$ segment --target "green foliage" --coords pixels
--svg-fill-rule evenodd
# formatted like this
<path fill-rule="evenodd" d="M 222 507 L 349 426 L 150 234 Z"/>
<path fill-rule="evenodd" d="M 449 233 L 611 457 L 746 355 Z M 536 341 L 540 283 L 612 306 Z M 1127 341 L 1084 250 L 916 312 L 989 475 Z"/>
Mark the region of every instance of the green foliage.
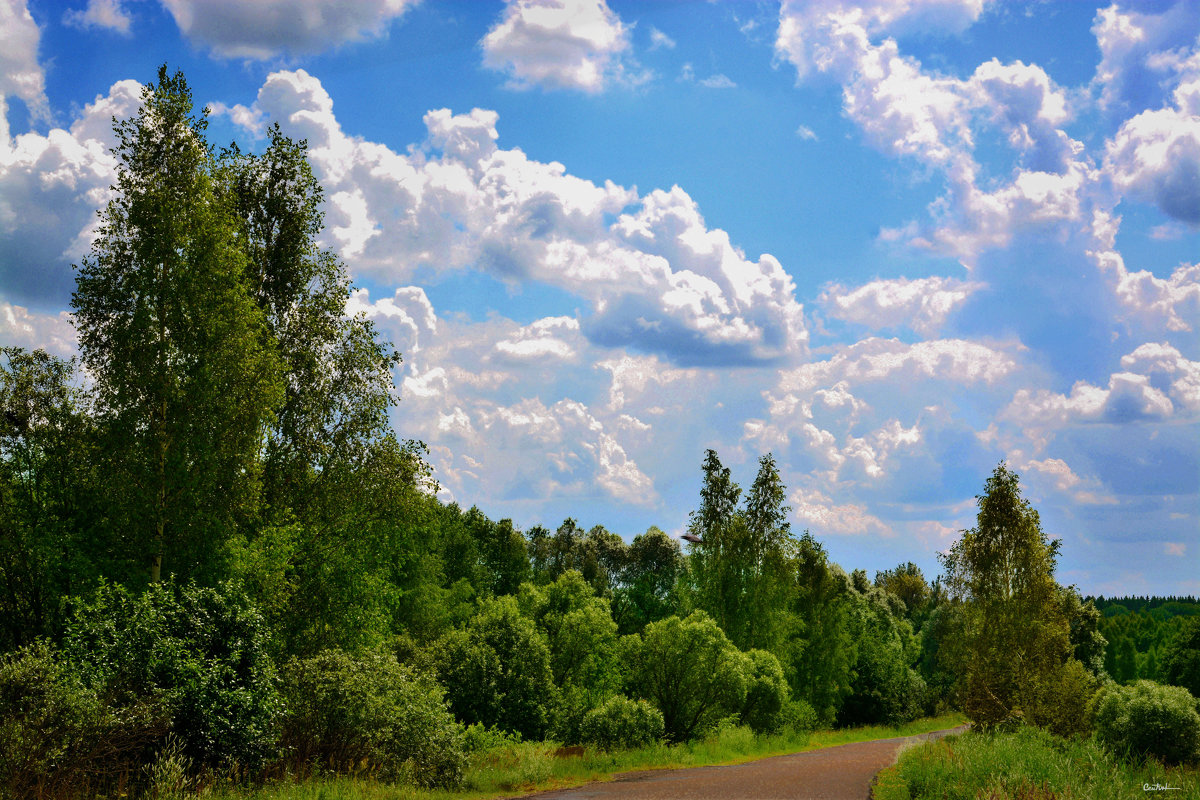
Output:
<path fill-rule="evenodd" d="M 1101 614 L 1092 600 L 1083 601 L 1074 587 L 1060 588 L 1060 596 L 1063 613 L 1070 627 L 1070 642 L 1074 659 L 1080 663 L 1094 676 L 1098 678 L 1104 675 L 1104 664 L 1107 641 L 1100 631 Z"/>
<path fill-rule="evenodd" d="M 88 686 L 62 657 L 43 642 L 7 654 L 0 659 L 0 787 L 12 797 L 95 795 L 124 781 L 137 780 L 140 764 L 150 754 L 153 743 L 163 737 L 170 723 L 160 699 L 152 696 L 115 706 L 92 687 Z"/>
<path fill-rule="evenodd" d="M 677 580 L 685 568 L 678 541 L 668 536 L 659 528 L 651 526 L 645 533 L 635 536 L 628 549 L 618 588 L 614 592 L 612 612 L 620 634 L 638 633 L 649 623 L 662 619 L 678 612 Z"/>
<path fill-rule="evenodd" d="M 92 530 L 95 526 L 97 490 L 94 472 L 95 429 L 88 416 L 87 397 L 76 385 L 76 363 L 63 360 L 41 351 L 28 352 L 18 348 L 1 348 L 0 353 L 0 652 L 31 643 L 35 637 L 56 633 L 60 629 L 62 600 L 70 593 L 80 591 L 95 575 L 97 556 Z"/>
<path fill-rule="evenodd" d="M 585 533 L 574 519 L 567 518 L 552 535 L 539 525 L 528 531 L 528 550 L 532 575 L 536 583 L 552 582 L 569 570 L 578 571 L 599 596 L 610 596 L 624 569 L 627 555 L 623 539 L 597 525 Z"/>
<path fill-rule="evenodd" d="M 289 709 L 280 740 L 290 758 L 349 768 L 367 761 L 383 780 L 407 779 L 419 786 L 449 788 L 460 785 L 466 761 L 462 730 L 445 705 L 442 689 L 430 675 L 416 673 L 399 663 L 393 654 L 375 649 L 356 656 L 332 649 L 305 659 L 292 660 L 282 671 L 283 693 Z"/>
<path fill-rule="evenodd" d="M 213 177 L 214 157 L 205 139 L 206 115 L 194 116 L 190 91 L 181 73 L 170 76 L 163 66 L 155 83 L 146 85 L 136 117 L 115 123 L 117 171 L 114 197 L 102 212 L 99 234 L 77 273 L 77 288 L 72 300 L 82 359 L 92 379 L 105 434 L 103 443 L 115 547 L 124 558 L 131 578 L 146 569 L 155 582 L 164 574 L 211 579 L 217 569 L 213 557 L 242 520 L 257 513 L 260 487 L 257 453 L 283 394 L 279 365 L 263 314 L 246 286 L 247 267 L 230 204 L 222 201 Z"/>
<path fill-rule="evenodd" d="M 1102 615 L 1099 624 L 1099 631 L 1109 642 L 1105 655 L 1104 668 L 1111 677 L 1119 682 L 1128 682 L 1139 678 L 1167 680 L 1165 669 L 1167 649 L 1191 619 L 1200 616 L 1200 602 L 1188 597 L 1124 597 L 1111 599 L 1099 598 L 1094 603 Z"/>
<path fill-rule="evenodd" d="M 900 724 L 918 717 L 925 701 L 926 682 L 909 666 L 916 658 L 917 648 L 903 605 L 894 606 L 895 596 L 881 589 L 866 585 L 864 580 L 865 593 L 854 592 L 851 596 L 852 624 L 858 643 L 851 682 L 851 690 L 838 713 L 839 725 L 886 724 Z"/>
<path fill-rule="evenodd" d="M 1022 496 L 1017 475 L 1001 463 L 987 480 L 984 493 L 978 497 L 977 527 L 966 531 L 943 558 L 947 586 L 957 607 L 951 654 L 959 680 L 957 695 L 964 711 L 979 725 L 989 726 L 1020 718 L 1037 719 L 1049 716 L 1049 710 L 1038 705 L 1048 696 L 1045 689 L 1059 674 L 1070 652 L 1070 630 L 1053 576 L 1059 542 L 1050 542 L 1041 528 L 1038 514 Z"/>
<path fill-rule="evenodd" d="M 745 702 L 748 678 L 751 668 L 750 659 L 733 645 L 713 619 L 700 610 L 685 619 L 672 617 L 647 625 L 641 636 L 628 636 L 621 640 L 629 693 L 633 696 L 651 701 L 662 712 L 667 740 L 678 742 L 704 735 L 724 717 L 738 713 Z"/>
<path fill-rule="evenodd" d="M 1191 617 L 1167 647 L 1163 658 L 1162 667 L 1163 680 L 1167 683 L 1187 689 L 1193 696 L 1200 697 L 1200 617 Z"/>
<path fill-rule="evenodd" d="M 153 584 L 138 596 L 112 584 L 102 583 L 94 593 L 76 603 L 64 637 L 64 653 L 87 685 L 114 708 L 132 707 L 140 701 L 161 702 L 166 708 L 173 732 L 183 744 L 184 754 L 198 766 L 240 765 L 254 769 L 274 755 L 278 721 L 283 709 L 278 691 L 274 666 L 267 649 L 269 633 L 262 615 L 252 606 L 239 586 L 225 583 L 213 589 L 174 583 Z"/>
<path fill-rule="evenodd" d="M 1150 755 L 1172 764 L 1197 761 L 1200 757 L 1200 718 L 1195 697 L 1182 687 L 1164 686 L 1142 680 L 1128 686 L 1110 685 L 1103 690 L 1094 702 L 1094 720 L 1096 737 L 1106 748 L 1120 756 L 1144 757 Z"/>
<path fill-rule="evenodd" d="M 793 696 L 806 701 L 816 712 L 822 723 L 832 724 L 844 699 L 851 692 L 852 669 L 857 657 L 851 626 L 852 603 L 848 576 L 836 565 L 830 563 L 824 549 L 806 530 L 798 541 L 793 566 L 796 590 L 791 606 L 793 626 L 782 660 Z"/>
<path fill-rule="evenodd" d="M 662 738 L 664 734 L 664 722 L 662 714 L 645 700 L 632 700 L 622 695 L 614 695 L 585 715 L 581 724 L 580 741 L 607 750 L 624 749 L 646 746 Z"/>
<path fill-rule="evenodd" d="M 904 604 L 904 613 L 914 628 L 919 628 L 927 615 L 933 600 L 933 592 L 919 567 L 910 561 L 893 569 L 877 572 L 874 581 L 874 585 L 895 596 Z"/>
<path fill-rule="evenodd" d="M 781 642 L 787 624 L 785 616 L 791 580 L 789 563 L 795 543 L 786 520 L 785 491 L 772 455 L 768 454 L 760 458 L 759 469 L 743 508 L 737 506 L 741 491 L 713 450 L 706 451 L 700 509 L 692 512 L 688 531 L 701 540 L 690 547 L 689 567 L 694 606 L 709 613 L 738 647 L 775 650 Z"/>
<path fill-rule="evenodd" d="M 1075 800 L 1132 800 L 1154 794 L 1142 787 L 1159 785 L 1179 788 L 1162 794 L 1188 798 L 1200 794 L 1200 772 L 1166 767 L 1156 763 L 1132 764 L 1108 753 L 1092 739 L 1066 741 L 1037 728 L 1022 726 L 1011 732 L 986 734 L 973 732 L 926 743 L 903 750 L 896 766 L 880 773 L 871 795 L 878 800 L 1036 800 L 1064 799 Z"/>
<path fill-rule="evenodd" d="M 616 625 L 611 616 L 607 599 L 594 596 L 592 589 L 579 572 L 570 569 L 552 583 L 540 587 L 527 583 L 521 586 L 518 602 L 522 613 L 534 622 L 549 647 L 551 668 L 554 682 L 560 689 L 559 704 L 553 711 L 554 723 L 553 732 L 560 740 L 571 742 L 578 741 L 581 721 L 586 713 L 619 689 L 620 681 L 616 660 Z"/>
<path fill-rule="evenodd" d="M 451 630 L 435 646 L 438 677 L 447 690 L 452 710 L 460 721 L 498 727 L 519 733 L 526 739 L 538 739 L 547 732 L 557 697 L 547 644 L 531 620 L 521 614 L 515 598 L 507 596 L 484 601 L 465 629 Z"/>
<path fill-rule="evenodd" d="M 761 650 L 750 650 L 745 654 L 749 660 L 746 695 L 739 714 L 739 721 L 757 734 L 779 732 L 788 722 L 789 691 L 780 662 L 772 653 Z"/>

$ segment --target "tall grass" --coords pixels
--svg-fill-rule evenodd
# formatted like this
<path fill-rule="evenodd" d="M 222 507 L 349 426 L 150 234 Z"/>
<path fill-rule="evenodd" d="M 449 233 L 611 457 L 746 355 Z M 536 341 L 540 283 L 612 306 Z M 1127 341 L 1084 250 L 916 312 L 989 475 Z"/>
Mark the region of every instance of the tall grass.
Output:
<path fill-rule="evenodd" d="M 555 744 L 539 742 L 504 743 L 475 754 L 465 776 L 464 788 L 458 791 L 424 790 L 408 786 L 383 784 L 368 777 L 310 777 L 300 781 L 281 780 L 261 787 L 212 789 L 205 794 L 218 800 L 480 800 L 525 794 L 532 791 L 573 786 L 596 780 L 606 780 L 618 773 L 638 770 L 691 767 L 744 762 L 760 758 L 876 739 L 913 735 L 956 726 L 964 722 L 962 715 L 955 714 L 916 721 L 900 727 L 875 726 L 834 731 L 796 732 L 757 736 L 745 727 L 724 725 L 705 739 L 678 745 L 660 743 L 637 749 L 607 752 L 586 748 L 580 754 L 558 755 Z"/>
<path fill-rule="evenodd" d="M 1123 798 L 1165 797 L 1174 800 L 1200 797 L 1200 767 L 1167 767 L 1153 760 L 1133 764 L 1111 755 L 1092 740 L 1065 740 L 1035 728 L 1023 728 L 1011 733 L 984 734 L 975 732 L 930 742 L 905 750 L 896 765 L 880 773 L 873 796 L 877 800 L 1089 800 L 1119 800 Z"/>

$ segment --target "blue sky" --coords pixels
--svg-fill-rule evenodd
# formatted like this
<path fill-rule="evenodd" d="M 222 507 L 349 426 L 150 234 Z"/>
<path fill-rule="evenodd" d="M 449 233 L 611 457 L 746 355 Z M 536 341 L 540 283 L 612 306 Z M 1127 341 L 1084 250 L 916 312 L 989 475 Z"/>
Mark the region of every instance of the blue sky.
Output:
<path fill-rule="evenodd" d="M 0 343 L 75 352 L 69 312 L 73 267 L 87 250 L 114 174 L 110 118 L 130 116 L 160 63 L 185 72 L 197 102 L 211 106 L 210 139 L 257 149 L 270 122 L 309 142 L 311 163 L 326 188 L 326 243 L 344 259 L 359 288 L 348 310 L 369 315 L 402 351 L 396 429 L 426 442 L 444 497 L 528 527 L 573 518 L 631 536 L 654 524 L 679 535 L 697 501 L 703 450 L 712 446 L 746 486 L 762 453 L 773 452 L 789 489 L 792 527 L 811 530 L 843 566 L 880 570 L 910 559 L 935 576 L 937 557 L 974 518 L 974 496 L 999 460 L 1016 469 L 1049 534 L 1063 540 L 1059 577 L 1088 593 L 1200 594 L 1200 3 L 1190 0 L 1112 4 L 946 0 L 750 3 L 519 0 L 504 2 L 146 0 L 0 1 Z"/>

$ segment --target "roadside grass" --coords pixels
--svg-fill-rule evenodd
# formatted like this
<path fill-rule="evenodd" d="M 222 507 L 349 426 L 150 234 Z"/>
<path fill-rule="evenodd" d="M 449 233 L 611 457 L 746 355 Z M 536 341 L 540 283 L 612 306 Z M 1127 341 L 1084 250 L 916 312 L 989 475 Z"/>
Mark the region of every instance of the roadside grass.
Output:
<path fill-rule="evenodd" d="M 659 744 L 638 749 L 608 752 L 587 748 L 579 755 L 557 757 L 555 743 L 533 742 L 511 744 L 474 754 L 461 791 L 425 790 L 406 785 L 380 783 L 367 774 L 355 776 L 311 776 L 300 779 L 280 779 L 258 787 L 211 786 L 199 794 L 219 800 L 482 800 L 523 795 L 531 792 L 570 787 L 597 780 L 608 780 L 618 773 L 641 770 L 679 768 L 741 763 L 768 757 L 884 738 L 910 736 L 957 726 L 966 722 L 960 713 L 918 720 L 899 727 L 873 726 L 849 729 L 756 736 L 745 727 L 723 727 L 703 740 L 677 745 Z"/>
<path fill-rule="evenodd" d="M 1023 728 L 1014 732 L 989 734 L 971 732 L 917 745 L 902 752 L 897 764 L 881 772 L 871 794 L 874 800 L 1085 800 L 1116 800 L 1157 795 L 1177 800 L 1200 797 L 1200 766 L 1167 767 L 1156 761 L 1127 762 L 1108 753 L 1092 740 L 1065 740 L 1034 728 Z"/>

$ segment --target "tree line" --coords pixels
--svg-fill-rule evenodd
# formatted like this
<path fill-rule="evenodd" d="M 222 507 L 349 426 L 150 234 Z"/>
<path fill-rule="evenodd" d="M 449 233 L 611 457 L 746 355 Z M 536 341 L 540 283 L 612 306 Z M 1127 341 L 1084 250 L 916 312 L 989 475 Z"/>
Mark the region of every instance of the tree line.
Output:
<path fill-rule="evenodd" d="M 389 424 L 398 354 L 365 317 L 344 314 L 351 287 L 344 264 L 320 245 L 322 190 L 307 161 L 306 146 L 271 128 L 261 155 L 211 147 L 183 76 L 162 68 L 134 118 L 116 121 L 118 178 L 72 300 L 80 346 L 78 362 L 7 347 L 0 362 L 0 780 L 16 795 L 85 796 L 124 780 L 144 781 L 165 758 L 197 771 L 315 762 L 344 766 L 371 760 L 383 776 L 434 786 L 455 785 L 470 748 L 510 736 L 613 747 L 698 738 L 726 723 L 759 732 L 904 721 L 957 706 L 984 727 L 1022 719 L 1069 735 L 1106 675 L 1106 643 L 1097 606 L 1053 580 L 1057 551 L 1006 464 L 997 467 L 978 499 L 978 520 L 944 557 L 944 575 L 931 584 L 912 562 L 875 574 L 841 569 L 812 534 L 790 529 L 784 484 L 772 455 L 764 455 L 746 492 L 713 450 L 702 457 L 700 499 L 689 519 L 686 548 L 654 526 L 628 542 L 600 526 L 519 527 L 439 500 L 422 443 L 397 438 Z"/>

